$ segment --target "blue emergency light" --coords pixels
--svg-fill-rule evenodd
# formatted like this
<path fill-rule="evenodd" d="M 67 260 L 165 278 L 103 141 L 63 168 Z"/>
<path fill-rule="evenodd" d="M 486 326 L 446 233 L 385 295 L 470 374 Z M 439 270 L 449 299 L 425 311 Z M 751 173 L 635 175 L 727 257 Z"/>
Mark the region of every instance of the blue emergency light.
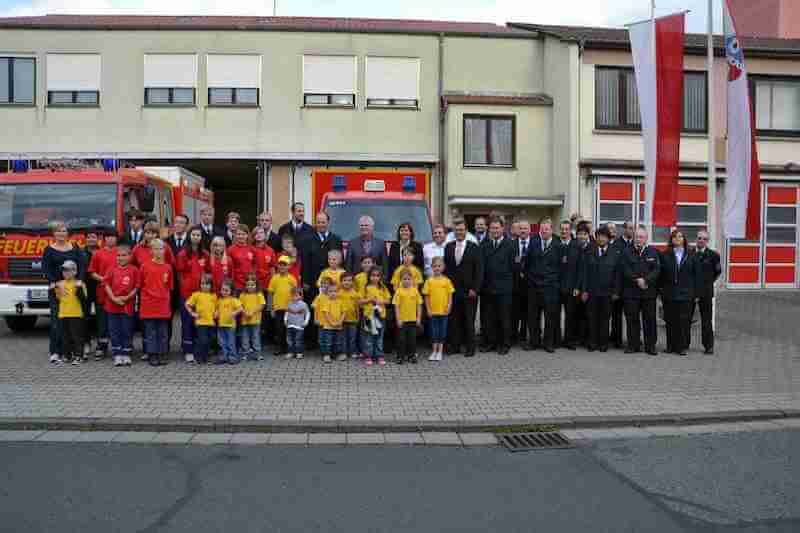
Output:
<path fill-rule="evenodd" d="M 104 171 L 107 172 L 112 172 L 116 170 L 117 166 L 117 160 L 113 159 L 103 159 L 102 162 L 102 166 Z"/>
<path fill-rule="evenodd" d="M 347 186 L 346 177 L 343 175 L 334 175 L 333 178 L 333 192 L 346 192 Z"/>
<path fill-rule="evenodd" d="M 416 178 L 413 176 L 404 176 L 403 181 L 402 188 L 403 192 L 408 192 L 412 193 L 416 192 Z"/>
<path fill-rule="evenodd" d="M 17 173 L 26 173 L 29 169 L 29 162 L 26 160 L 12 160 L 11 166 L 12 172 Z"/>

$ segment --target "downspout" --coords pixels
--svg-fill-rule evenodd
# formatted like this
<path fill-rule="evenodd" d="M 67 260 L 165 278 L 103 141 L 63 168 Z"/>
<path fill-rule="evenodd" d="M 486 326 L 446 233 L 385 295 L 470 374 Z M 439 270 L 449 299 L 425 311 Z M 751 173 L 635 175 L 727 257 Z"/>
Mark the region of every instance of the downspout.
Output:
<path fill-rule="evenodd" d="M 439 33 L 438 40 L 438 79 L 439 131 L 439 161 L 440 183 L 440 215 L 438 218 L 439 222 L 445 223 L 449 217 L 447 211 L 447 164 L 445 152 L 446 116 L 446 105 L 444 101 L 443 78 L 444 48 L 444 33 Z"/>
<path fill-rule="evenodd" d="M 581 144 L 582 122 L 582 108 L 581 104 L 582 98 L 581 76 L 582 72 L 582 58 L 585 48 L 585 39 L 578 40 L 578 50 L 579 52 L 577 70 L 577 120 L 576 143 L 577 159 L 578 171 L 577 175 L 578 179 L 577 198 L 577 212 L 582 214 L 585 217 L 594 218 L 593 214 L 587 215 L 582 213 L 582 196 L 583 180 L 581 168 Z M 593 205 L 590 209 L 593 210 Z M 572 215 L 569 212 L 568 216 Z"/>

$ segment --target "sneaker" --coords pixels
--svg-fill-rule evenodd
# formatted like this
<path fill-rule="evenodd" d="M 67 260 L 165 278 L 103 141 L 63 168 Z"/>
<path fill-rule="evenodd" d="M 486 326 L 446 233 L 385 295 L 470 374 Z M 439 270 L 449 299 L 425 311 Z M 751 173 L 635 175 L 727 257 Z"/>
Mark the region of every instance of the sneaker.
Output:
<path fill-rule="evenodd" d="M 417 354 L 415 354 L 410 357 L 410 363 L 413 364 L 417 364 L 419 359 Z"/>
<path fill-rule="evenodd" d="M 130 356 L 123 356 L 123 361 L 124 365 L 129 367 L 132 366 L 132 360 Z"/>
<path fill-rule="evenodd" d="M 438 353 L 434 352 L 428 357 L 429 362 L 430 361 L 438 361 Z"/>
<path fill-rule="evenodd" d="M 185 354 L 185 362 L 188 363 L 194 363 L 195 361 L 194 355 L 192 354 Z"/>
<path fill-rule="evenodd" d="M 288 360 L 291 359 L 293 359 L 295 356 L 295 354 L 290 352 L 284 355 L 284 358 Z"/>
<path fill-rule="evenodd" d="M 381 357 L 379 358 L 378 359 L 378 365 L 383 366 L 387 365 L 386 364 L 385 358 Z"/>
<path fill-rule="evenodd" d="M 262 354 L 258 354 L 258 356 L 256 358 L 257 361 L 263 361 L 265 359 L 263 355 Z"/>
<path fill-rule="evenodd" d="M 443 355 L 440 351 L 437 355 L 437 357 L 436 361 L 439 362 L 443 361 Z"/>
<path fill-rule="evenodd" d="M 53 353 L 54 354 L 50 354 L 49 361 L 50 363 L 54 364 L 58 364 L 62 362 L 61 359 L 60 355 Z"/>
<path fill-rule="evenodd" d="M 74 356 L 72 359 L 71 364 L 77 366 L 81 364 L 82 362 L 82 357 L 80 356 Z"/>
<path fill-rule="evenodd" d="M 345 361 L 348 359 L 346 355 L 344 354 L 340 354 L 336 357 L 336 361 L 341 362 Z"/>
<path fill-rule="evenodd" d="M 323 362 L 326 363 L 331 363 L 332 361 L 331 357 L 330 355 L 327 355 L 323 356 Z"/>
<path fill-rule="evenodd" d="M 364 365 L 367 367 L 369 367 L 373 365 L 373 361 L 371 357 L 366 357 L 364 360 Z"/>
<path fill-rule="evenodd" d="M 303 353 L 298 353 L 295 355 L 295 359 L 303 359 L 304 355 Z"/>
<path fill-rule="evenodd" d="M 99 361 L 100 360 L 104 358 L 105 354 L 105 350 L 98 347 L 95 351 L 94 355 L 94 359 Z"/>
<path fill-rule="evenodd" d="M 349 356 L 353 359 L 360 359 L 362 357 L 361 354 L 355 353 L 354 353 Z"/>
<path fill-rule="evenodd" d="M 117 367 L 122 366 L 125 364 L 122 356 L 114 356 L 113 359 L 113 366 Z"/>
<path fill-rule="evenodd" d="M 142 356 L 141 354 L 140 360 L 144 361 L 148 361 L 149 357 L 149 355 L 147 354 L 143 354 Z"/>

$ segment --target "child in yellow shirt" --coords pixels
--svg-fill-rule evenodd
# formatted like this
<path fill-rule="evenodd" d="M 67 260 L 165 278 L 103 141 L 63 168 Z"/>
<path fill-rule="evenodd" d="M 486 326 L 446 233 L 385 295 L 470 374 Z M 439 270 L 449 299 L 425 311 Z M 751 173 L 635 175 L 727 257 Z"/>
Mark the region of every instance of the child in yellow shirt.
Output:
<path fill-rule="evenodd" d="M 341 278 L 341 288 L 338 292 L 338 296 L 343 302 L 345 313 L 342 341 L 343 347 L 343 353 L 354 359 L 358 358 L 360 354 L 357 346 L 358 332 L 358 325 L 360 313 L 359 302 L 360 297 L 358 292 L 354 289 L 354 279 L 353 275 L 349 273 L 344 273 Z"/>
<path fill-rule="evenodd" d="M 290 267 L 293 263 L 292 259 L 288 256 L 282 255 L 278 260 L 278 272 L 272 276 L 268 289 L 268 291 L 272 296 L 272 317 L 276 343 L 279 343 L 275 353 L 276 356 L 286 354 L 288 350 L 285 321 L 285 314 L 292 297 L 293 289 L 298 287 L 297 279 L 289 271 Z"/>
<path fill-rule="evenodd" d="M 444 261 L 442 257 L 433 257 L 432 262 L 433 275 L 426 280 L 422 290 L 429 319 L 432 345 L 432 351 L 428 361 L 443 361 L 443 347 L 447 334 L 448 317 L 451 311 L 454 288 L 450 279 L 443 275 Z"/>
<path fill-rule="evenodd" d="M 336 284 L 331 282 L 327 289 L 325 304 L 321 308 L 321 322 L 319 342 L 320 348 L 324 363 L 332 363 L 332 357 L 336 357 L 337 361 L 343 361 L 347 358 L 341 351 L 341 340 L 345 314 L 344 306 L 342 301 L 338 295 L 338 288 Z"/>
<path fill-rule="evenodd" d="M 63 337 L 63 355 L 66 361 L 71 359 L 72 365 L 80 365 L 83 359 L 83 348 L 85 340 L 85 317 L 84 308 L 87 298 L 86 286 L 80 279 L 76 279 L 77 275 L 77 264 L 71 260 L 66 260 L 62 266 L 63 279 L 56 284 L 55 291 L 58 302 L 58 318 Z"/>
<path fill-rule="evenodd" d="M 210 343 L 215 331 L 215 319 L 218 297 L 213 291 L 213 278 L 211 274 L 203 274 L 200 283 L 200 290 L 193 293 L 185 304 L 187 309 L 195 321 L 196 335 L 193 358 L 187 362 L 195 362 L 207 365 Z"/>
<path fill-rule="evenodd" d="M 233 296 L 233 282 L 228 279 L 222 282 L 220 290 L 220 296 L 217 303 L 218 339 L 222 352 L 216 362 L 218 365 L 227 363 L 232 364 L 239 364 L 239 357 L 236 348 L 236 319 L 243 311 L 242 303 L 239 299 Z"/>
<path fill-rule="evenodd" d="M 423 276 L 421 270 L 413 264 L 414 258 L 414 253 L 410 248 L 406 248 L 403 253 L 402 264 L 396 268 L 392 276 L 391 283 L 392 287 L 396 290 L 400 286 L 403 273 L 409 271 L 412 276 L 413 286 L 417 288 L 423 283 Z"/>
<path fill-rule="evenodd" d="M 252 272 L 247 275 L 244 290 L 239 297 L 243 307 L 238 334 L 239 343 L 243 359 L 256 360 L 264 360 L 261 351 L 261 322 L 262 312 L 266 304 L 263 292 L 259 287 L 256 273 Z"/>
<path fill-rule="evenodd" d="M 361 304 L 363 317 L 362 322 L 362 349 L 365 366 L 371 366 L 376 363 L 382 366 L 386 364 L 383 352 L 383 340 L 385 328 L 386 306 L 390 303 L 391 297 L 384 283 L 382 271 L 379 267 L 373 267 L 368 276 L 368 283 L 364 290 L 359 303 Z"/>
<path fill-rule="evenodd" d="M 361 267 L 362 271 L 355 275 L 354 280 L 354 288 L 358 294 L 362 294 L 368 283 L 368 276 L 374 265 L 373 257 L 369 256 L 364 256 L 361 261 Z"/>
<path fill-rule="evenodd" d="M 392 302 L 394 306 L 398 331 L 397 344 L 398 350 L 397 363 L 402 364 L 407 361 L 413 364 L 417 364 L 416 345 L 417 330 L 421 323 L 422 305 L 423 301 L 415 284 L 414 277 L 410 270 L 406 270 L 401 275 L 401 285 L 395 292 Z"/>
<path fill-rule="evenodd" d="M 341 265 L 342 263 L 342 252 L 339 250 L 330 250 L 327 257 L 328 267 L 322 271 L 317 281 L 317 287 L 320 287 L 321 280 L 326 277 L 333 281 L 338 287 L 341 282 L 341 277 L 345 272 Z"/>

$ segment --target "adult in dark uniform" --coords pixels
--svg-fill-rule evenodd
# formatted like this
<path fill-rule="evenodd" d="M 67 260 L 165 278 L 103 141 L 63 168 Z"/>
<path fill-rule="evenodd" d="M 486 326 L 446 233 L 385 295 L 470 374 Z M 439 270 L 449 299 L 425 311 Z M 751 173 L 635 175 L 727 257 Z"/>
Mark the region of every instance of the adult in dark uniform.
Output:
<path fill-rule="evenodd" d="M 119 243 L 122 244 L 128 244 L 132 248 L 141 242 L 144 237 L 144 232 L 143 227 L 145 218 L 143 213 L 137 209 L 131 209 L 127 214 L 127 227 L 124 233 L 120 236 Z"/>
<path fill-rule="evenodd" d="M 302 273 L 302 281 L 304 289 L 304 299 L 309 307 L 319 293 L 317 281 L 323 270 L 328 267 L 328 252 L 333 251 L 342 251 L 342 242 L 339 236 L 329 231 L 329 215 L 324 211 L 317 214 L 315 223 L 316 229 L 312 237 L 308 238 L 306 249 L 301 257 Z M 314 324 L 315 320 L 309 322 L 305 336 L 309 341 L 310 346 L 316 345 L 317 333 L 317 328 Z"/>
<path fill-rule="evenodd" d="M 617 227 L 613 224 L 609 224 L 609 229 L 611 236 L 610 248 L 615 249 L 620 256 L 620 261 L 625 250 L 633 247 L 634 243 L 634 234 L 635 228 L 632 222 L 625 222 L 623 225 L 623 230 L 621 235 L 617 235 Z M 623 324 L 623 313 L 624 303 L 622 297 L 612 303 L 611 331 L 610 338 L 612 344 L 617 348 L 622 348 L 623 344 L 623 334 L 622 330 Z"/>
<path fill-rule="evenodd" d="M 459 353 L 463 345 L 465 357 L 473 357 L 475 352 L 475 318 L 479 292 L 481 288 L 483 279 L 483 265 L 480 247 L 467 239 L 466 221 L 462 218 L 458 218 L 452 221 L 455 241 L 448 243 L 445 248 L 444 258 L 445 262 L 445 273 L 451 281 L 455 289 L 451 311 L 448 322 L 448 350 L 450 354 Z"/>
<path fill-rule="evenodd" d="M 514 267 L 514 288 L 512 296 L 512 343 L 517 342 L 524 343 L 528 337 L 528 291 L 525 268 L 527 257 L 531 242 L 530 223 L 525 220 L 517 221 L 518 237 L 513 240 L 516 252 Z"/>
<path fill-rule="evenodd" d="M 627 346 L 625 353 L 636 353 L 642 351 L 640 333 L 644 332 L 644 350 L 651 355 L 656 355 L 657 331 L 656 306 L 657 290 L 660 274 L 660 257 L 658 252 L 654 247 L 647 245 L 648 238 L 646 230 L 641 228 L 636 231 L 634 247 L 625 247 L 622 257 L 622 294 L 626 319 L 627 333 Z"/>
<path fill-rule="evenodd" d="M 667 353 L 672 352 L 682 356 L 687 355 L 690 342 L 691 310 L 694 303 L 694 295 L 697 278 L 694 257 L 689 253 L 683 233 L 676 229 L 671 232 L 669 248 L 661 254 L 661 287 L 667 338 Z"/>
<path fill-rule="evenodd" d="M 314 236 L 314 228 L 304 221 L 305 211 L 305 205 L 301 202 L 295 202 L 291 207 L 292 213 L 292 217 L 290 221 L 280 227 L 278 233 L 281 239 L 287 235 L 293 237 L 294 244 L 298 251 L 298 255 L 302 258 L 308 245 L 308 240 Z"/>
<path fill-rule="evenodd" d="M 528 314 L 529 342 L 526 348 L 530 350 L 542 347 L 547 353 L 553 353 L 556 346 L 560 317 L 561 246 L 559 240 L 553 236 L 551 219 L 545 219 L 540 223 L 539 234 L 533 238 L 527 256 L 527 261 L 525 267 L 528 290 Z M 544 331 L 541 330 L 541 317 L 544 313 Z"/>
<path fill-rule="evenodd" d="M 501 356 L 506 354 L 510 351 L 511 335 L 511 323 L 514 259 L 516 252 L 513 242 L 504 236 L 504 222 L 498 217 L 494 217 L 490 223 L 489 228 L 489 237 L 482 242 L 481 249 L 484 269 L 484 273 L 481 292 L 481 314 L 485 321 L 484 324 L 486 329 L 483 333 L 483 344 L 481 348 L 482 352 L 497 351 Z"/>
<path fill-rule="evenodd" d="M 694 256 L 697 276 L 695 299 L 700 312 L 702 333 L 701 337 L 703 346 L 706 354 L 713 354 L 714 348 L 714 335 L 712 318 L 713 312 L 714 284 L 722 272 L 720 254 L 708 247 L 709 235 L 707 231 L 700 231 L 697 236 Z M 693 304 L 691 316 L 693 317 L 695 309 Z"/>
<path fill-rule="evenodd" d="M 607 227 L 603 226 L 597 230 L 595 237 L 595 245 L 586 256 L 586 266 L 583 273 L 582 290 L 582 299 L 586 302 L 589 321 L 589 341 L 588 350 L 606 352 L 608 348 L 609 338 L 609 324 L 612 302 L 616 300 L 619 294 L 618 279 L 619 254 L 609 247 L 610 235 Z"/>
<path fill-rule="evenodd" d="M 386 274 L 387 281 L 391 282 L 394 272 L 403 262 L 403 256 L 406 249 L 410 249 L 414 256 L 413 263 L 421 273 L 424 272 L 424 256 L 422 244 L 416 241 L 413 226 L 408 222 L 402 222 L 398 227 L 396 234 L 396 241 L 391 242 L 388 255 L 388 264 Z"/>
<path fill-rule="evenodd" d="M 209 250 L 211 242 L 217 236 L 225 238 L 225 229 L 219 226 L 214 224 L 215 210 L 209 206 L 201 208 L 200 215 L 200 226 L 202 233 L 202 242 L 204 250 Z"/>
<path fill-rule="evenodd" d="M 257 216 L 257 225 L 264 229 L 267 244 L 276 254 L 282 251 L 282 245 L 281 238 L 276 231 L 273 230 L 273 217 L 271 211 L 265 211 Z"/>
<path fill-rule="evenodd" d="M 576 293 L 576 302 L 575 319 L 577 335 L 576 336 L 576 344 L 589 347 L 589 325 L 587 305 L 585 301 L 581 298 L 581 288 L 587 263 L 590 257 L 594 244 L 594 239 L 591 235 L 590 225 L 583 221 L 578 223 L 575 233 L 576 233 L 577 246 L 580 250 L 577 272 L 576 284 L 574 293 Z"/>
<path fill-rule="evenodd" d="M 578 308 L 581 303 L 579 286 L 581 278 L 582 259 L 588 245 L 588 233 L 586 227 L 581 227 L 584 234 L 583 241 L 572 237 L 572 224 L 568 221 L 562 221 L 560 226 L 561 246 L 560 253 L 561 257 L 560 266 L 561 273 L 560 282 L 560 311 L 563 307 L 565 318 L 561 346 L 574 351 L 579 341 L 579 323 Z"/>

